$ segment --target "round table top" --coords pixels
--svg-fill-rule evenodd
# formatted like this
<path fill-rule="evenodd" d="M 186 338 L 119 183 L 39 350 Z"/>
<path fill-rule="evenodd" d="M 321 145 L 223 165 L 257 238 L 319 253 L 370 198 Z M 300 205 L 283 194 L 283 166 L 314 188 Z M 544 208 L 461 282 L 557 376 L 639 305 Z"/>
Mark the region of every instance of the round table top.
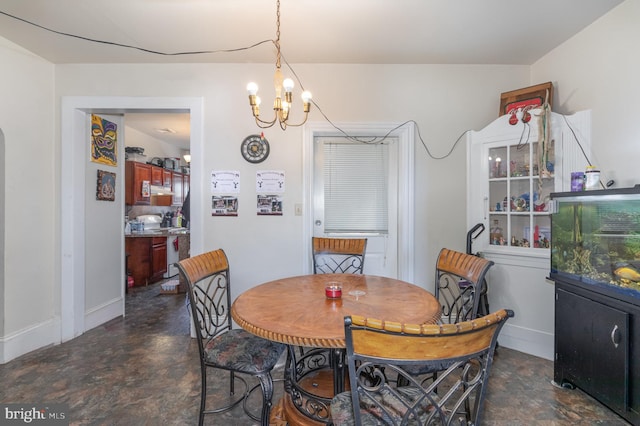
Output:
<path fill-rule="evenodd" d="M 276 280 L 259 285 L 241 294 L 233 303 L 231 313 L 234 320 L 244 329 L 261 337 L 278 342 L 300 346 L 346 348 L 344 333 L 344 317 L 353 314 L 377 319 L 416 324 L 436 322 L 440 316 L 440 305 L 432 294 L 420 287 L 400 280 L 377 276 L 344 274 L 319 274 L 299 276 Z M 328 299 L 325 295 L 325 286 L 333 281 L 342 286 L 342 297 L 338 299 Z"/>

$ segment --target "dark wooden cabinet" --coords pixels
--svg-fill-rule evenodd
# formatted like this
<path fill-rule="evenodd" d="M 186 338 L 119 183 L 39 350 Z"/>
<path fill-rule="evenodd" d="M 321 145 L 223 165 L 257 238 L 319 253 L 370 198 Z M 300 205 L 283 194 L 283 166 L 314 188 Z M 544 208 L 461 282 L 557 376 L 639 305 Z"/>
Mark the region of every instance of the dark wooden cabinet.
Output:
<path fill-rule="evenodd" d="M 172 172 L 171 170 L 163 169 L 163 187 L 169 190 L 171 190 L 172 186 Z"/>
<path fill-rule="evenodd" d="M 128 269 L 134 280 L 135 286 L 142 286 L 150 284 L 163 278 L 163 274 L 167 271 L 167 237 L 125 237 L 125 249 L 128 256 Z"/>
<path fill-rule="evenodd" d="M 156 238 L 151 238 L 152 242 L 151 247 L 151 282 L 154 282 L 163 278 L 163 276 L 167 271 L 167 237 L 158 237 Z"/>
<path fill-rule="evenodd" d="M 163 186 L 163 173 L 164 169 L 160 167 L 151 165 L 151 183 L 152 185 Z"/>
<path fill-rule="evenodd" d="M 149 191 L 143 192 L 143 182 L 151 183 L 152 176 L 151 169 L 152 166 L 147 164 L 131 161 L 127 161 L 125 165 L 125 204 L 130 205 L 150 205 L 150 195 Z"/>
<path fill-rule="evenodd" d="M 576 386 L 594 397 L 626 419 L 634 424 L 640 424 L 640 349 L 640 307 L 625 302 L 572 284 L 556 281 L 555 301 L 555 347 L 554 380 L 557 384 L 564 386 Z"/>

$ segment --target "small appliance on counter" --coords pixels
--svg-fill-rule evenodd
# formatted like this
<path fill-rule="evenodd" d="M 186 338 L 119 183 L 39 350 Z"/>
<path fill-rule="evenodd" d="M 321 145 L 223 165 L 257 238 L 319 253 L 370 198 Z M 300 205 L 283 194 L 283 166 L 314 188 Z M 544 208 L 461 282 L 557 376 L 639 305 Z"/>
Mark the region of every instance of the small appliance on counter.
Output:
<path fill-rule="evenodd" d="M 127 160 L 139 162 L 146 162 L 147 157 L 144 153 L 144 148 L 140 147 L 125 147 L 125 159 Z"/>
<path fill-rule="evenodd" d="M 143 231 L 147 231 L 158 230 L 160 227 L 162 219 L 161 216 L 153 214 L 148 214 L 146 215 L 139 215 L 136 219 L 143 224 Z"/>
<path fill-rule="evenodd" d="M 179 168 L 179 163 L 177 159 L 175 158 L 166 157 L 165 159 L 164 157 L 164 168 L 167 169 L 177 171 Z"/>
<path fill-rule="evenodd" d="M 158 157 L 153 157 L 149 163 L 149 164 L 160 167 L 163 167 L 164 165 L 164 160 Z"/>

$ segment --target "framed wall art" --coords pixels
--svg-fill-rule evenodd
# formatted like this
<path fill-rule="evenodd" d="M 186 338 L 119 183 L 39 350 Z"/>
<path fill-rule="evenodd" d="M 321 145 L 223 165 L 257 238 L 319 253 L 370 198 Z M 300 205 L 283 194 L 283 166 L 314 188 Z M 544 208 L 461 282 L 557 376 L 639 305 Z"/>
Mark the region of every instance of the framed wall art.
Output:
<path fill-rule="evenodd" d="M 552 107 L 553 97 L 553 84 L 550 82 L 540 84 L 512 91 L 502 93 L 500 99 L 500 107 L 499 116 L 512 113 L 517 110 L 526 108 L 530 109 L 542 106 L 545 102 L 548 102 L 550 108 Z"/>
<path fill-rule="evenodd" d="M 111 166 L 117 166 L 117 125 L 97 115 L 91 114 L 91 161 Z"/>
<path fill-rule="evenodd" d="M 115 173 L 101 170 L 97 170 L 97 191 L 96 196 L 97 200 L 111 201 L 115 201 L 115 183 L 116 175 Z"/>

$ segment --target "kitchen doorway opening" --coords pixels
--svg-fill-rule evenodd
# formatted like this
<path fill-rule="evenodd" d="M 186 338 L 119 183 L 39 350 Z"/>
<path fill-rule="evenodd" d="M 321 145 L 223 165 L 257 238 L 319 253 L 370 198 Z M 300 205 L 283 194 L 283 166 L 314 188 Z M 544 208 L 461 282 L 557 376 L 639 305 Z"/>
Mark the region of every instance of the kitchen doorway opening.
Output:
<path fill-rule="evenodd" d="M 96 184 L 95 176 L 87 171 L 86 165 L 89 157 L 89 124 L 91 114 L 102 114 L 123 115 L 129 112 L 181 112 L 190 114 L 191 127 L 190 150 L 192 157 L 190 165 L 191 191 L 196 194 L 203 194 L 203 170 L 202 163 L 204 115 L 202 98 L 71 97 L 63 97 L 61 115 L 61 186 L 60 229 L 61 241 L 60 274 L 55 287 L 59 290 L 60 310 L 60 342 L 67 341 L 107 321 L 124 315 L 125 288 L 124 284 L 125 268 L 123 221 L 119 221 L 120 226 L 112 231 L 122 234 L 118 269 L 121 279 L 116 284 L 120 290 L 119 295 L 91 291 L 94 299 L 87 301 L 87 286 L 92 286 L 86 252 L 103 250 L 99 241 L 87 240 L 85 208 L 88 201 L 91 186 Z M 191 230 L 203 229 L 202 198 L 191 196 Z M 202 252 L 203 240 L 200 232 L 192 232 L 191 237 L 191 254 Z M 115 171 L 124 183 L 124 140 L 121 146 L 121 160 Z M 120 204 L 123 220 L 124 216 L 124 184 L 115 199 Z"/>

